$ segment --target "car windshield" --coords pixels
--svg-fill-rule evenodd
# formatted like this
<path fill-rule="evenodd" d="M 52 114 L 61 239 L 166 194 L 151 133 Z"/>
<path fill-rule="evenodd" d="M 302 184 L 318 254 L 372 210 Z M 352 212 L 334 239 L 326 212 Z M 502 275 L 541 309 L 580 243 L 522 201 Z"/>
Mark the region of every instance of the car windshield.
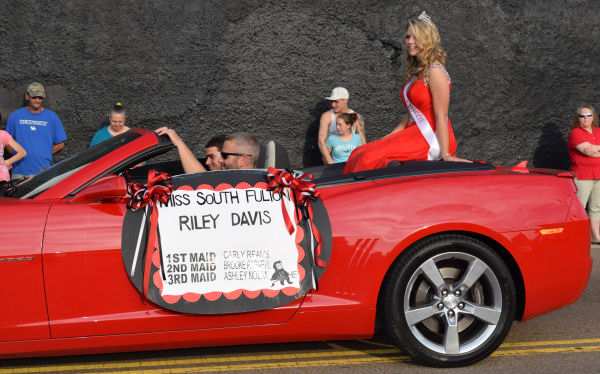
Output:
<path fill-rule="evenodd" d="M 32 198 L 63 180 L 77 171 L 94 161 L 122 146 L 142 136 L 136 132 L 129 131 L 114 137 L 95 145 L 64 160 L 54 165 L 50 168 L 22 182 L 17 182 L 14 190 L 10 196 L 23 199 Z"/>

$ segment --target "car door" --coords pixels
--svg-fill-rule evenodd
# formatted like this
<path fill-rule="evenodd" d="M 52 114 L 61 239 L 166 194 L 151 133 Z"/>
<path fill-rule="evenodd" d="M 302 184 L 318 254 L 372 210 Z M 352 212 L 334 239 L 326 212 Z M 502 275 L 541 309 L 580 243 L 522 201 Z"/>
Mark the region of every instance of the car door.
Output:
<path fill-rule="evenodd" d="M 2 293 L 2 306 L 0 310 L 0 341 L 8 341 L 50 338 L 44 291 L 41 250 L 45 224 L 49 207 L 48 204 L 9 198 L 0 198 L 0 239 L 0 282 Z"/>
<path fill-rule="evenodd" d="M 53 338 L 66 337 L 192 329 L 201 329 L 232 326 L 281 323 L 289 320 L 301 304 L 302 299 L 278 308 L 257 312 L 221 315 L 188 315 L 162 309 L 145 299 L 130 282 L 122 261 L 121 241 L 123 218 L 127 208 L 124 202 L 105 201 L 100 203 L 76 203 L 70 198 L 52 205 L 49 211 L 43 245 L 44 273 L 50 326 Z"/>

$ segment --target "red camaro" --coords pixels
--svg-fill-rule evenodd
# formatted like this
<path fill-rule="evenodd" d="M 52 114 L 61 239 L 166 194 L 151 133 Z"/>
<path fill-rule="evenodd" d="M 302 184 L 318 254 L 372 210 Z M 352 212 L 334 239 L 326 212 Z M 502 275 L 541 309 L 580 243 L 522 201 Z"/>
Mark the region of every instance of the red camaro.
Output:
<path fill-rule="evenodd" d="M 514 320 L 525 320 L 576 301 L 583 291 L 591 271 L 589 220 L 577 197 L 571 173 L 553 170 L 428 161 L 393 163 L 386 168 L 344 175 L 340 164 L 302 170 L 313 175 L 317 189 L 307 192 L 314 204 L 296 205 L 271 192 L 275 184 L 264 171 L 220 171 L 173 177 L 174 185 L 160 204 L 172 207 L 174 235 L 167 231 L 168 210 L 157 210 L 160 235 L 153 235 L 152 212 L 140 205 L 135 213 L 130 207 L 135 184 L 150 196 L 149 170 L 182 174 L 172 143 L 148 130 L 135 129 L 72 156 L 29 180 L 4 185 L 0 205 L 0 260 L 3 306 L 0 311 L 0 357 L 44 356 L 258 343 L 369 338 L 380 325 L 402 350 L 427 365 L 456 366 L 473 363 L 490 355 L 504 339 Z M 238 235 L 231 230 L 246 225 L 264 245 L 215 249 Z M 234 204 L 243 198 L 255 204 L 270 203 L 266 209 L 218 207 L 219 202 Z M 226 224 L 231 235 L 215 235 L 210 243 L 191 243 L 197 235 L 208 235 Z M 177 213 L 176 208 L 204 204 L 200 213 Z M 258 234 L 274 223 L 285 234 Z M 296 184 L 310 186 L 310 179 L 291 172 Z M 276 250 L 285 241 L 293 256 L 281 255 Z M 280 224 L 270 209 L 280 210 L 286 225 Z M 196 246 L 186 253 L 180 246 Z M 290 182 L 281 173 L 279 183 Z"/>

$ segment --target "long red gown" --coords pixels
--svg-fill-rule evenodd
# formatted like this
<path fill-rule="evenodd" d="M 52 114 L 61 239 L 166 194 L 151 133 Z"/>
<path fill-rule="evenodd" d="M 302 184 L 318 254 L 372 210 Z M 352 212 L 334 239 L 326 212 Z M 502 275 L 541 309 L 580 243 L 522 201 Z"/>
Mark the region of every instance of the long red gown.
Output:
<path fill-rule="evenodd" d="M 350 156 L 344 168 L 344 173 L 349 173 L 385 167 L 391 161 L 422 160 L 427 160 L 430 147 L 417 125 L 412 118 L 405 129 L 376 141 L 365 144 L 355 149 Z M 436 131 L 432 99 L 429 88 L 421 77 L 409 87 L 407 94 L 410 102 L 425 115 L 434 132 Z M 454 156 L 457 145 L 450 122 L 448 120 L 449 146 L 449 153 Z M 404 85 L 401 94 L 404 107 L 408 107 L 403 94 L 404 90 Z"/>

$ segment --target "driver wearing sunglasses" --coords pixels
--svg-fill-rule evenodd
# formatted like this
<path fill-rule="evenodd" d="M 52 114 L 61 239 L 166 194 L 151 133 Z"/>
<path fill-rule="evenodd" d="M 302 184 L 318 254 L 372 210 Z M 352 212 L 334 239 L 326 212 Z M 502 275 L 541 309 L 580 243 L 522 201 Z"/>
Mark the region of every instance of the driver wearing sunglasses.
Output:
<path fill-rule="evenodd" d="M 259 154 L 259 145 L 256 137 L 251 134 L 242 132 L 238 132 L 225 137 L 221 151 L 222 165 L 222 169 L 253 169 Z M 167 127 L 162 127 L 154 131 L 159 135 L 167 135 L 173 144 L 177 147 L 182 165 L 185 173 L 195 173 L 207 171 L 206 169 L 174 130 Z"/>
<path fill-rule="evenodd" d="M 226 136 L 221 153 L 223 160 L 223 165 L 225 169 L 251 169 L 255 168 L 255 164 L 259 153 L 259 145 L 257 139 L 252 134 L 241 132 L 239 132 Z"/>

